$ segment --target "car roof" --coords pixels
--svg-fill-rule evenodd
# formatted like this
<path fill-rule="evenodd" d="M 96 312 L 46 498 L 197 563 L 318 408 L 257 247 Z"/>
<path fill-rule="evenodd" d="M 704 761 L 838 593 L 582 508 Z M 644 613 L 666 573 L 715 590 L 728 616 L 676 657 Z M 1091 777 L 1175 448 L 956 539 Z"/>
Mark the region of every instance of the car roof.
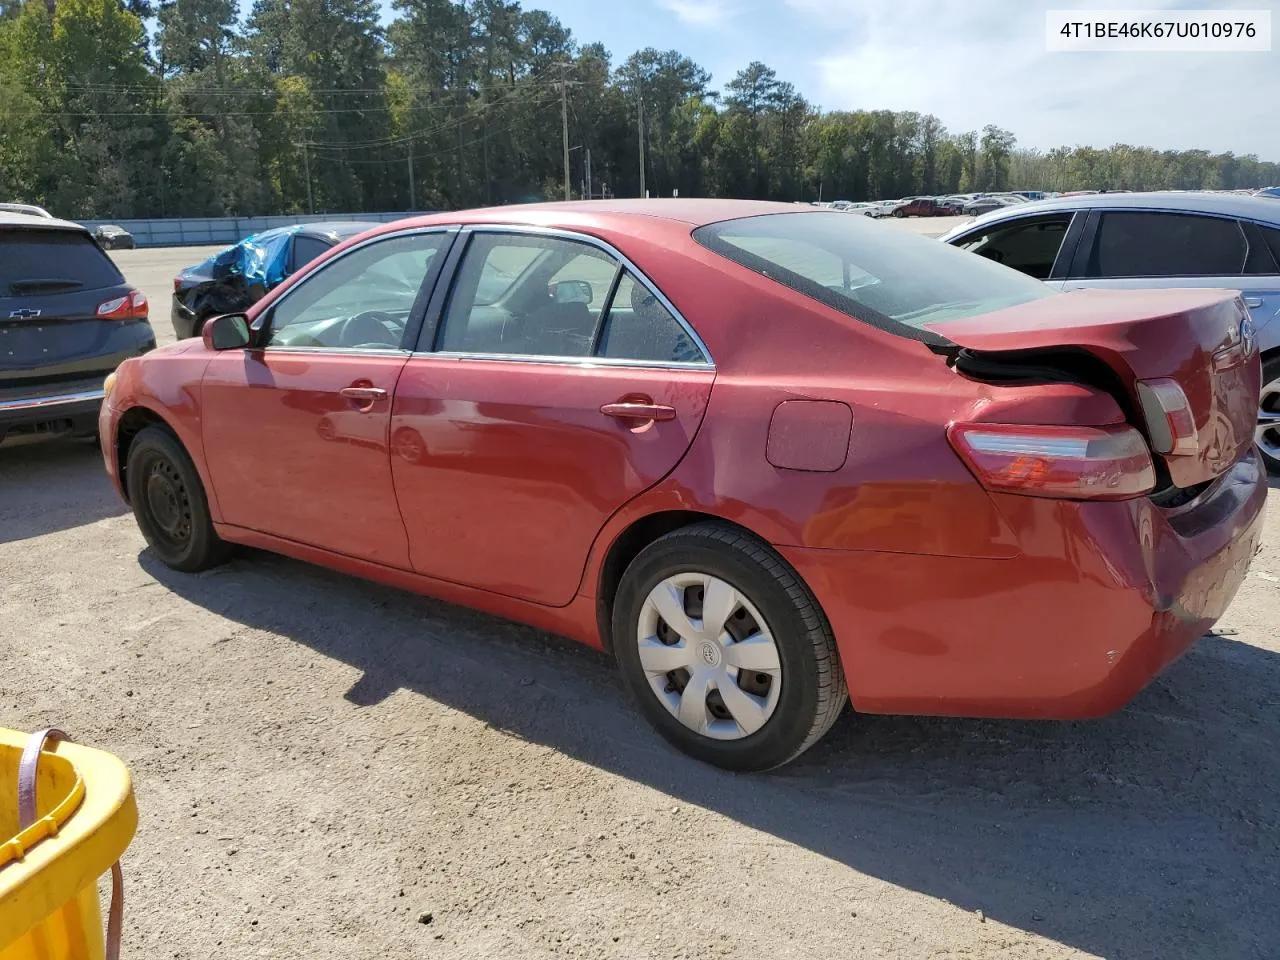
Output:
<path fill-rule="evenodd" d="M 18 213 L 0 209 L 0 229 L 14 228 L 33 229 L 59 229 L 72 230 L 89 233 L 83 225 L 69 221 L 48 217 L 34 216 L 30 214 Z"/>
<path fill-rule="evenodd" d="M 0 210 L 44 217 L 47 218 L 51 216 L 48 211 L 38 205 L 13 202 L 0 202 Z"/>
<path fill-rule="evenodd" d="M 1202 191 L 1164 191 L 1148 192 L 1103 193 L 1045 199 L 1016 205 L 1018 214 L 1093 209 L 1139 209 L 1214 214 L 1280 223 L 1280 204 L 1271 198 Z M 992 221 L 1000 218 L 992 216 Z"/>
<path fill-rule="evenodd" d="M 331 239 L 335 238 L 344 239 L 381 225 L 381 221 L 327 221 L 302 224 L 297 227 L 295 235 Z"/>
<path fill-rule="evenodd" d="M 696 227 L 722 221 L 772 213 L 820 212 L 822 208 L 807 209 L 792 203 L 746 200 L 691 198 L 622 199 L 520 204 L 438 213 L 395 222 L 397 229 L 415 225 L 428 226 L 451 223 L 462 224 L 510 224 L 514 225 L 618 228 L 626 221 L 641 218 L 650 222 L 657 221 Z"/>

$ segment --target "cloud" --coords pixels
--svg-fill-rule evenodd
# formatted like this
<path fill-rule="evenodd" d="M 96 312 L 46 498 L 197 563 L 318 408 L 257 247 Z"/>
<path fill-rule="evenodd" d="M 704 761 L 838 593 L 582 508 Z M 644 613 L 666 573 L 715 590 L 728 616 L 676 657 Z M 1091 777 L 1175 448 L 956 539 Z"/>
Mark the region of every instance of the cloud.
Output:
<path fill-rule="evenodd" d="M 935 114 L 953 130 L 979 129 L 988 122 L 1013 130 L 1022 145 L 1040 147 L 1079 143 L 1100 146 L 1121 142 L 1165 148 L 1227 150 L 1280 160 L 1280 129 L 1268 121 L 1272 92 L 1280 87 L 1280 61 L 1267 53 L 1184 54 L 1176 53 L 1111 54 L 1046 52 L 1045 12 L 1050 9 L 1098 9 L 1098 0 L 965 0 L 784 0 L 792 15 L 812 30 L 813 48 L 800 69 L 810 75 L 800 86 L 826 109 L 893 109 Z M 1152 10 L 1187 6 L 1181 0 L 1147 3 Z M 1197 0 L 1196 7 L 1231 9 L 1227 2 Z"/>
<path fill-rule="evenodd" d="M 702 27 L 717 26 L 725 24 L 733 10 L 727 0 L 658 0 L 661 6 L 676 15 L 679 20 L 688 24 Z"/>

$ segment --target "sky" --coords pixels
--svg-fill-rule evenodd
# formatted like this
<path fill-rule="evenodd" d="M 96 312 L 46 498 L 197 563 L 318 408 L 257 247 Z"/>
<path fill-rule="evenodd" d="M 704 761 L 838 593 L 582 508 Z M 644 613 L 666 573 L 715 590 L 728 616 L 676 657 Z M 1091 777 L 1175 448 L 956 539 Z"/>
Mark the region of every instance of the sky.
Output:
<path fill-rule="evenodd" d="M 677 49 L 711 72 L 716 90 L 751 60 L 763 60 L 811 102 L 826 109 L 893 109 L 935 114 L 951 131 L 978 130 L 989 122 L 1014 131 L 1020 146 L 1043 148 L 1080 145 L 1101 147 L 1120 142 L 1166 149 L 1202 149 L 1258 155 L 1261 160 L 1280 161 L 1280 42 L 1273 41 L 1273 52 L 1229 53 L 1048 53 L 1045 48 L 1045 11 L 1052 9 L 1270 9 L 1280 30 L 1280 0 L 1244 0 L 1232 4 L 1210 0 L 1009 0 L 524 0 L 523 7 L 547 9 L 569 27 L 580 44 L 603 41 L 617 64 L 639 48 Z"/>

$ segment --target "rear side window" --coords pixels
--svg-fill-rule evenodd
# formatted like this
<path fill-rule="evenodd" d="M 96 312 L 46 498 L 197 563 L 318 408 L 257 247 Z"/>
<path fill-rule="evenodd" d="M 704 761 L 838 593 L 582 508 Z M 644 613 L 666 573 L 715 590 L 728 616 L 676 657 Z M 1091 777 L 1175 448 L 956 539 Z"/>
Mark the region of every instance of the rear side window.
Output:
<path fill-rule="evenodd" d="M 647 286 L 642 283 L 629 271 L 624 271 L 606 317 L 599 344 L 597 356 L 663 364 L 677 362 L 703 362 L 704 358 L 700 349 L 681 325 Z"/>
<path fill-rule="evenodd" d="M 330 244 L 325 240 L 313 237 L 299 235 L 294 237 L 293 246 L 293 264 L 292 269 L 296 271 L 330 249 Z"/>
<path fill-rule="evenodd" d="M 124 279 L 112 261 L 95 243 L 87 233 L 70 230 L 39 230 L 23 228 L 0 230 L 0 295 L 26 295 L 60 292 L 76 289 L 98 289 L 122 285 Z"/>
<path fill-rule="evenodd" d="M 1275 260 L 1276 264 L 1280 265 L 1280 229 L 1258 226 L 1258 230 L 1262 235 L 1271 253 Z"/>
<path fill-rule="evenodd" d="M 1107 212 L 1102 215 L 1095 243 L 1089 258 L 1086 276 L 1090 278 L 1238 276 L 1242 274 L 1247 254 L 1247 242 L 1239 224 L 1232 219 L 1173 213 L 1143 212 Z"/>
<path fill-rule="evenodd" d="M 1021 273 L 946 244 L 892 228 L 871 219 L 824 212 L 770 214 L 721 222 L 699 228 L 692 234 L 699 243 L 729 259 L 854 318 L 892 332 L 928 342 L 943 343 L 946 339 L 924 329 L 925 325 L 972 316 L 1054 295 L 1052 288 Z"/>
<path fill-rule="evenodd" d="M 961 248 L 1017 270 L 1039 280 L 1047 280 L 1064 240 L 1072 218 L 1070 213 L 1059 215 L 1001 223 L 968 235 L 955 244 Z"/>

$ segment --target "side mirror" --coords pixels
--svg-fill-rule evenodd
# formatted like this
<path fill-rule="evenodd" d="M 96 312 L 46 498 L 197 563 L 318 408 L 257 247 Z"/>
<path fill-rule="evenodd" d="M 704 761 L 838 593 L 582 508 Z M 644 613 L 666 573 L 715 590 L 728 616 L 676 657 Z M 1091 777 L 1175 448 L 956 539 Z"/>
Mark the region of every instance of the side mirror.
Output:
<path fill-rule="evenodd" d="M 554 301 L 561 304 L 578 302 L 588 304 L 592 301 L 592 288 L 588 282 L 580 280 L 559 281 L 551 286 L 551 294 Z"/>
<path fill-rule="evenodd" d="M 206 321 L 202 329 L 202 339 L 206 348 L 217 351 L 245 348 L 250 345 L 251 335 L 247 317 L 243 314 L 225 314 L 213 317 Z"/>

